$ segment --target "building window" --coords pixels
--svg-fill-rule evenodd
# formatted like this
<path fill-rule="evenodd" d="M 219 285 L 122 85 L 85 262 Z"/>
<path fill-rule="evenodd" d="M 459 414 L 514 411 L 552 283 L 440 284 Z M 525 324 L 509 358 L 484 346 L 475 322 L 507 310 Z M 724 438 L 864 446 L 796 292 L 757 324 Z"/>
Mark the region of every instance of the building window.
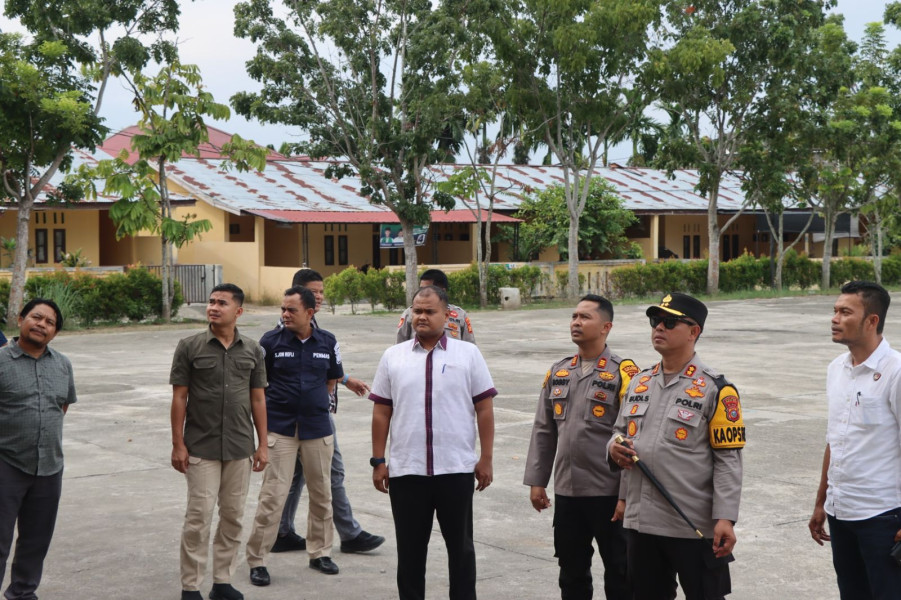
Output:
<path fill-rule="evenodd" d="M 48 229 L 35 229 L 35 263 L 48 263 Z"/>
<path fill-rule="evenodd" d="M 693 238 L 693 257 L 697 259 L 701 257 L 701 239 L 700 235 L 694 235 Z"/>
<path fill-rule="evenodd" d="M 324 236 L 324 256 L 325 254 L 324 261 L 326 265 L 335 265 L 335 259 L 334 236 L 330 235 Z"/>
<path fill-rule="evenodd" d="M 338 261 L 339 265 L 348 265 L 348 236 L 344 235 L 340 235 L 338 238 Z"/>
<path fill-rule="evenodd" d="M 66 252 L 66 233 L 65 229 L 54 229 L 53 235 L 54 241 L 54 262 L 58 263 L 63 260 L 63 256 Z"/>
<path fill-rule="evenodd" d="M 682 256 L 685 258 L 691 258 L 691 235 L 683 235 L 683 245 Z"/>

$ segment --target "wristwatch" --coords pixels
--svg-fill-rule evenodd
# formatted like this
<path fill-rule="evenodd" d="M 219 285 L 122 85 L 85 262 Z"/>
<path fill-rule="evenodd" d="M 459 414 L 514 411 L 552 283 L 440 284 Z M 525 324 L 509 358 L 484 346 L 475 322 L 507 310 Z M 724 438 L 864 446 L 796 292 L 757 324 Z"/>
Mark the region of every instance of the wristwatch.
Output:
<path fill-rule="evenodd" d="M 369 461 L 371 467 L 375 467 L 379 465 L 384 464 L 386 463 L 386 459 L 384 457 L 380 458 L 371 457 Z"/>

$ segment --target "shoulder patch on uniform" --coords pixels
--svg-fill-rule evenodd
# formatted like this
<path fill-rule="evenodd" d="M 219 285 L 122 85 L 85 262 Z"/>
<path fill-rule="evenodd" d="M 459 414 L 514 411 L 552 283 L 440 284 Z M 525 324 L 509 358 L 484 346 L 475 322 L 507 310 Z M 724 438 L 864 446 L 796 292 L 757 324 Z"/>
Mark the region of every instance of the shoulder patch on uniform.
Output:
<path fill-rule="evenodd" d="M 730 384 L 726 384 L 719 391 L 717 397 L 717 404 L 709 424 L 709 435 L 711 447 L 715 449 L 738 449 L 743 448 L 746 442 L 746 432 L 741 411 L 739 395 L 736 388 Z"/>
<path fill-rule="evenodd" d="M 548 370 L 544 379 L 542 386 L 542 388 L 546 388 L 551 375 L 551 370 Z"/>
<path fill-rule="evenodd" d="M 399 323 L 397 327 L 398 329 L 402 327 L 405 321 L 405 316 L 401 316 Z"/>
<path fill-rule="evenodd" d="M 600 357 L 596 365 L 596 369 L 603 369 L 605 368 L 607 364 L 607 359 L 604 357 Z"/>
<path fill-rule="evenodd" d="M 469 317 L 468 316 L 464 318 L 468 333 L 472 334 L 474 332 L 473 331 Z"/>
<path fill-rule="evenodd" d="M 574 355 L 571 359 L 570 364 L 571 367 L 575 367 L 578 363 L 578 355 Z"/>

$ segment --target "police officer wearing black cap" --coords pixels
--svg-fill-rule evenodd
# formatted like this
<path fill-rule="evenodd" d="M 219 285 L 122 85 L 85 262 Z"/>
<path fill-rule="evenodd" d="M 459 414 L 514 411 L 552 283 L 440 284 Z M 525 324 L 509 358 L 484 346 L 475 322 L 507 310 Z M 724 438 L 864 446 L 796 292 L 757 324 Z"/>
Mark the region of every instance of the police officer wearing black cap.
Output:
<path fill-rule="evenodd" d="M 652 330 L 652 343 L 662 361 L 635 376 L 630 383 L 614 428 L 614 438 L 608 445 L 608 461 L 613 469 L 629 469 L 623 479 L 626 504 L 624 522 L 627 538 L 628 570 L 635 600 L 672 600 L 675 596 L 677 574 L 686 600 L 717 600 L 731 592 L 729 569 L 736 538 L 733 528 L 738 516 L 742 479 L 741 451 L 746 441 L 738 391 L 718 371 L 705 365 L 695 353 L 695 345 L 702 332 L 708 312 L 705 304 L 686 294 L 672 293 L 647 310 Z M 670 504 L 631 461 L 636 452 L 704 536 L 701 540 Z M 626 439 L 622 445 L 615 442 L 618 433 Z"/>

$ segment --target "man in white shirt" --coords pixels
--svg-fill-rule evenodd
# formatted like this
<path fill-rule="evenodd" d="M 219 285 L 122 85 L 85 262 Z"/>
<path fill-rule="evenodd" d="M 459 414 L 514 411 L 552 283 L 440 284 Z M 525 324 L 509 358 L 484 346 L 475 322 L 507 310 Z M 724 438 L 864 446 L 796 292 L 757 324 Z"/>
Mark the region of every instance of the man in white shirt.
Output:
<path fill-rule="evenodd" d="M 374 401 L 372 427 L 373 483 L 380 492 L 389 493 L 395 525 L 398 557 L 397 578 L 399 600 L 421 600 L 425 598 L 425 578 L 428 543 L 435 513 L 447 548 L 451 600 L 475 600 L 476 568 L 472 519 L 473 477 L 480 492 L 491 484 L 493 475 L 492 460 L 494 430 L 493 397 L 497 394 L 483 357 L 475 345 L 448 337 L 443 329 L 449 312 L 446 293 L 437 286 L 419 288 L 413 300 L 412 317 L 415 339 L 397 344 L 384 352 L 377 369 L 369 399 Z M 386 452 L 389 429 L 391 434 L 390 457 L 390 480 Z M 480 456 L 475 453 L 476 424 L 480 443 Z"/>
<path fill-rule="evenodd" d="M 829 407 L 827 438 L 821 480 L 809 529 L 815 542 L 831 541 L 834 567 L 842 600 L 901 600 L 901 568 L 889 555 L 893 545 L 901 539 L 901 353 L 892 349 L 882 335 L 890 298 L 884 287 L 871 282 L 853 281 L 843 286 L 835 304 L 831 327 L 833 341 L 847 346 L 849 351 L 833 360 L 827 371 L 827 392 Z M 829 534 L 823 527 L 828 518 Z"/>

